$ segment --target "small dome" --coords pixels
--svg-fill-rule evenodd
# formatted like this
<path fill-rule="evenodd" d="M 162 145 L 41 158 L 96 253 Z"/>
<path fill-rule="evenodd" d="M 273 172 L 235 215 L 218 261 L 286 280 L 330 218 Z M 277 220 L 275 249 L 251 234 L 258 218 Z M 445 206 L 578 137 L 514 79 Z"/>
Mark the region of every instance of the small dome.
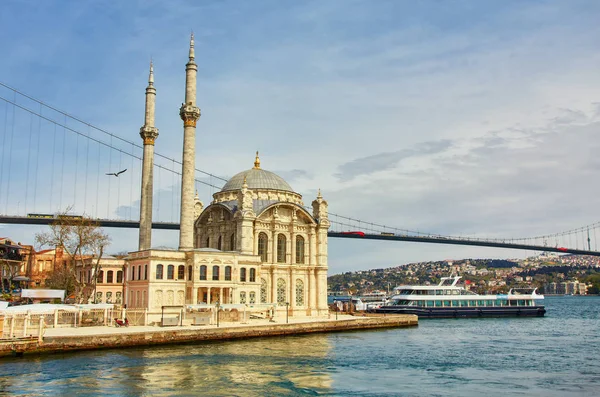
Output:
<path fill-rule="evenodd" d="M 245 179 L 249 189 L 263 189 L 287 191 L 293 192 L 293 190 L 289 184 L 282 178 L 272 172 L 264 170 L 260 168 L 260 161 L 257 151 L 254 168 L 238 173 L 229 180 L 221 190 L 222 192 L 242 189 L 243 184 Z"/>

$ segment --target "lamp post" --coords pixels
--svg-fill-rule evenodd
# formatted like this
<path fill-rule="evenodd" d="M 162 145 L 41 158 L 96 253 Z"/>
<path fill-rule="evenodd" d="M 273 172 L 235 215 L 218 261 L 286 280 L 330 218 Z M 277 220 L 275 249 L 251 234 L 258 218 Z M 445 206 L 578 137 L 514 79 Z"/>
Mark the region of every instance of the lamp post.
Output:
<path fill-rule="evenodd" d="M 216 303 L 216 313 L 217 327 L 219 327 L 219 318 L 220 304 L 218 300 Z"/>
<path fill-rule="evenodd" d="M 335 303 L 335 307 L 336 321 L 338 320 L 338 306 L 336 301 Z"/>
<path fill-rule="evenodd" d="M 287 302 L 285 303 L 286 307 L 286 323 L 290 322 L 289 321 L 289 302 Z"/>

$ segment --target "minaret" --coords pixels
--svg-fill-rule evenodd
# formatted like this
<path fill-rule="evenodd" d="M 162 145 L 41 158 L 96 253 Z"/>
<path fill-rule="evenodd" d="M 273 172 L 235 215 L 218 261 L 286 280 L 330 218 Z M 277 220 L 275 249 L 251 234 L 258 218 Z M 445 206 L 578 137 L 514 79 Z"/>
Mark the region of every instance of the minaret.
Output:
<path fill-rule="evenodd" d="M 186 66 L 186 85 L 185 100 L 180 109 L 180 116 L 184 124 L 184 135 L 183 144 L 182 167 L 181 200 L 180 225 L 180 236 L 179 249 L 184 250 L 193 249 L 194 196 L 195 162 L 195 135 L 196 123 L 200 116 L 200 110 L 196 105 L 196 82 L 197 66 L 194 60 L 194 37 L 192 32 L 190 41 L 189 60 Z"/>
<path fill-rule="evenodd" d="M 155 108 L 156 90 L 154 86 L 154 82 L 153 65 L 151 60 L 148 84 L 146 89 L 145 120 L 144 125 L 140 129 L 140 135 L 143 140 L 144 149 L 143 154 L 142 177 L 140 211 L 139 246 L 137 250 L 145 250 L 151 248 L 152 218 L 153 178 L 153 171 L 154 145 L 155 141 L 158 136 L 158 129 L 154 127 L 155 119 Z"/>

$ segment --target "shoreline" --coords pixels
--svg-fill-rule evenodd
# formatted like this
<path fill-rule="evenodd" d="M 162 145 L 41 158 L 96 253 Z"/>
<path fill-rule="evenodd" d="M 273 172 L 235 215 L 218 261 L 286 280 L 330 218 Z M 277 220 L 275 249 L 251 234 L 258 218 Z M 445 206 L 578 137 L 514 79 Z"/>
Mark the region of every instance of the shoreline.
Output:
<path fill-rule="evenodd" d="M 296 319 L 287 323 L 277 323 L 267 322 L 250 324 L 224 323 L 219 328 L 215 325 L 197 326 L 157 327 L 153 326 L 109 327 L 49 328 L 45 330 L 43 338 L 17 338 L 0 342 L 0 357 L 49 354 L 79 351 L 119 348 L 166 345 L 180 343 L 197 343 L 213 341 L 222 341 L 251 338 L 302 335 L 314 333 L 323 333 L 409 327 L 418 326 L 418 319 L 416 315 L 354 316 L 345 315 L 335 319 Z"/>

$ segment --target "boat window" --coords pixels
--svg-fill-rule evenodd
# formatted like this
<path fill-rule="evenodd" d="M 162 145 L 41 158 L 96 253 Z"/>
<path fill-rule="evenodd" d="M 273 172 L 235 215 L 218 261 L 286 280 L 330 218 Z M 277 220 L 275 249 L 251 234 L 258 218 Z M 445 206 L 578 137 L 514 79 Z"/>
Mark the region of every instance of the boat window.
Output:
<path fill-rule="evenodd" d="M 460 303 L 459 301 L 453 300 L 452 303 L 452 307 L 458 307 Z"/>
<path fill-rule="evenodd" d="M 441 295 L 443 294 L 443 290 L 435 290 L 435 294 L 437 295 Z"/>
<path fill-rule="evenodd" d="M 435 303 L 435 307 L 441 307 L 442 305 L 442 301 L 440 300 L 436 300 Z"/>
<path fill-rule="evenodd" d="M 460 306 L 463 307 L 468 307 L 468 302 L 467 300 L 463 300 L 461 301 L 460 302 Z"/>
<path fill-rule="evenodd" d="M 434 305 L 434 301 L 426 301 L 426 306 L 429 307 L 433 307 Z"/>
<path fill-rule="evenodd" d="M 444 302 L 444 306 L 447 307 L 451 307 L 451 301 L 449 300 L 445 300 Z"/>

